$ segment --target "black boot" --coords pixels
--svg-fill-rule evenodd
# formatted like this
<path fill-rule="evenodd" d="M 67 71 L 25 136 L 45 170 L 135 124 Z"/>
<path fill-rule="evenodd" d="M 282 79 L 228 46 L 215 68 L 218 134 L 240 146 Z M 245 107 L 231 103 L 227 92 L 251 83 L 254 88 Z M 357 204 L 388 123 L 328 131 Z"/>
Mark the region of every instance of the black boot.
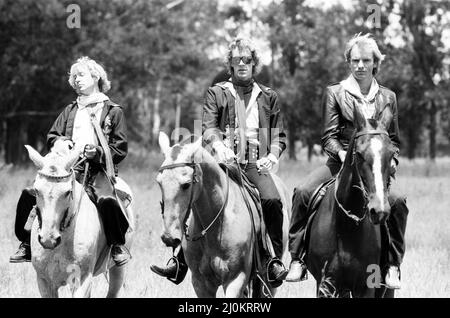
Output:
<path fill-rule="evenodd" d="M 276 257 L 273 257 L 269 262 L 267 268 L 267 279 L 271 286 L 275 288 L 280 286 L 286 277 L 288 273 L 281 260 Z"/>
<path fill-rule="evenodd" d="M 130 258 L 131 260 L 131 255 L 128 250 L 124 245 L 116 244 L 112 246 L 112 248 L 111 255 L 114 261 L 116 266 L 122 266 L 129 262 Z"/>
<path fill-rule="evenodd" d="M 22 242 L 19 247 L 17 251 L 10 257 L 10 262 L 13 263 L 30 262 L 31 260 L 31 249 L 30 244 Z"/>
<path fill-rule="evenodd" d="M 269 262 L 267 268 L 267 278 L 272 287 L 277 287 L 281 285 L 288 273 L 281 260 L 283 255 L 283 243 L 282 239 L 283 235 L 282 231 L 283 229 L 283 219 L 282 204 L 280 199 L 262 199 L 262 204 L 265 224 L 272 244 L 275 255 Z"/>
<path fill-rule="evenodd" d="M 187 273 L 188 269 L 184 256 L 183 249 L 178 254 L 173 256 L 167 263 L 166 267 L 160 267 L 155 265 L 151 265 L 150 268 L 152 271 L 161 276 L 165 277 L 172 282 L 177 285 L 181 283 L 184 279 Z"/>

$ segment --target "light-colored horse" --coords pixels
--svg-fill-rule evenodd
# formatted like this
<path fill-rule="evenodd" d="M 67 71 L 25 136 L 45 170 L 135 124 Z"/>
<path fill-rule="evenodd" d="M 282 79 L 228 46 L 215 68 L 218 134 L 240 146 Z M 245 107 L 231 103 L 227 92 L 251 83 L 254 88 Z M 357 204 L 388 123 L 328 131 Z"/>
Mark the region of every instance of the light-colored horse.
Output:
<path fill-rule="evenodd" d="M 181 243 L 188 266 L 192 273 L 192 284 L 198 297 L 216 297 L 219 286 L 223 287 L 225 297 L 244 297 L 251 281 L 253 260 L 254 243 L 251 218 L 238 184 L 230 179 L 211 155 L 201 145 L 201 138 L 191 144 L 170 146 L 170 141 L 166 134 L 160 132 L 159 143 L 165 159 L 156 179 L 162 190 L 163 220 L 164 230 L 161 238 L 166 245 L 176 247 Z M 283 246 L 285 251 L 287 244 L 288 227 L 290 216 L 290 202 L 287 189 L 276 175 L 272 175 L 282 199 L 284 219 L 283 228 Z M 260 221 L 255 219 L 256 231 L 260 232 Z M 197 240 L 193 239 L 204 230 L 207 232 Z M 188 235 L 190 239 L 186 238 L 185 228 L 188 224 Z M 260 292 L 254 290 L 252 296 L 259 296 Z M 252 209 L 256 208 L 249 197 Z M 276 290 L 272 289 L 272 295 Z"/>
<path fill-rule="evenodd" d="M 109 271 L 109 287 L 107 297 L 117 297 L 124 281 L 126 265 L 120 267 L 114 266 L 110 256 L 110 249 L 107 245 L 104 230 L 96 207 L 89 198 L 81 184 L 76 181 L 72 167 L 79 157 L 80 153 L 66 150 L 62 153 L 51 152 L 43 157 L 34 149 L 27 145 L 29 156 L 39 170 L 34 183 L 38 213 L 38 217 L 34 220 L 31 233 L 31 241 L 32 263 L 36 271 L 39 290 L 42 297 L 59 297 L 59 287 L 69 284 L 73 297 L 90 297 L 93 277 Z M 131 204 L 127 207 L 130 223 L 134 223 Z M 131 244 L 131 231 L 127 235 L 127 245 Z M 133 229 L 135 224 L 129 224 Z"/>

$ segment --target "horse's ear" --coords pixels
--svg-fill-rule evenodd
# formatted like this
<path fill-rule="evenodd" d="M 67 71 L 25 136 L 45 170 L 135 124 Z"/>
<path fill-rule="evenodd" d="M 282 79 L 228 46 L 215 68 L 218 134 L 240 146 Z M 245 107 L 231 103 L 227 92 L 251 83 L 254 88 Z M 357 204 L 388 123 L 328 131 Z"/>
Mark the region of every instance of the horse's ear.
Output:
<path fill-rule="evenodd" d="M 33 162 L 38 169 L 42 169 L 44 165 L 44 157 L 43 157 L 32 147 L 28 145 L 25 145 L 29 155 L 29 157 Z"/>
<path fill-rule="evenodd" d="M 365 128 L 367 124 L 366 118 L 364 116 L 359 109 L 359 108 L 355 102 L 353 105 L 353 111 L 354 123 L 357 130 L 358 131 L 359 131 Z"/>
<path fill-rule="evenodd" d="M 80 156 L 82 152 L 83 151 L 81 151 L 74 150 L 70 152 L 65 162 L 64 167 L 66 171 L 69 171 L 75 163 L 76 161 Z"/>
<path fill-rule="evenodd" d="M 160 131 L 159 136 L 159 145 L 163 154 L 166 156 L 168 153 L 170 149 L 170 140 L 168 136 L 162 131 Z"/>
<path fill-rule="evenodd" d="M 378 127 L 381 127 L 385 129 L 386 130 L 388 130 L 389 127 L 391 122 L 392 122 L 393 116 L 391 109 L 388 106 L 384 108 L 384 109 L 379 116 L 378 121 L 377 119 L 378 125 Z"/>

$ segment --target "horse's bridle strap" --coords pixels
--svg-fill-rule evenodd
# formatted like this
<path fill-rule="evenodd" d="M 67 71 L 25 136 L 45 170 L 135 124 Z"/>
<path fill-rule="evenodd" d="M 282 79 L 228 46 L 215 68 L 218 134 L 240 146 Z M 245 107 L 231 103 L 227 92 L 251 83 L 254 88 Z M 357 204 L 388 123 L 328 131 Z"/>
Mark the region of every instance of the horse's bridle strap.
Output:
<path fill-rule="evenodd" d="M 389 135 L 386 131 L 382 130 L 371 130 L 367 131 L 363 131 L 356 133 L 355 138 L 357 138 L 361 136 L 368 135 L 384 135 L 389 136 Z"/>
<path fill-rule="evenodd" d="M 171 169 L 179 167 L 186 167 L 184 166 L 195 167 L 196 165 L 197 164 L 192 162 L 189 162 L 185 163 L 177 163 L 164 166 L 163 166 L 158 169 L 158 172 L 161 172 L 167 169 Z"/>

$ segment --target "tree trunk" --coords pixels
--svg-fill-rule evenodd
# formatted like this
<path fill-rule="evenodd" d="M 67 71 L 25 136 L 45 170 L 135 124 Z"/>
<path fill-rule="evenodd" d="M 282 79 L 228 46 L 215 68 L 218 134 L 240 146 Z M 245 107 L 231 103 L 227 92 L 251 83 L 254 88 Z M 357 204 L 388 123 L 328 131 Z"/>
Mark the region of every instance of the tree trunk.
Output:
<path fill-rule="evenodd" d="M 27 124 L 25 119 L 16 117 L 8 120 L 7 126 L 6 139 L 5 159 L 6 163 L 22 164 L 26 161 L 26 157 L 24 145 L 28 143 L 27 136 Z"/>
<path fill-rule="evenodd" d="M 429 136 L 429 156 L 432 162 L 433 161 L 434 161 L 436 157 L 436 144 L 437 124 L 437 108 L 435 103 L 432 99 L 429 113 L 430 117 Z"/>
<path fill-rule="evenodd" d="M 160 131 L 160 115 L 159 111 L 162 86 L 162 80 L 163 79 L 159 78 L 156 85 L 156 89 L 154 102 L 153 107 L 153 121 L 152 134 L 152 138 L 151 143 L 153 147 L 157 147 L 158 135 Z"/>
<path fill-rule="evenodd" d="M 313 149 L 314 143 L 312 143 L 309 139 L 307 142 L 307 158 L 308 162 L 311 162 L 312 157 L 313 153 Z"/>
<path fill-rule="evenodd" d="M 178 93 L 176 94 L 175 103 L 175 108 L 176 113 L 175 118 L 175 130 L 177 133 L 176 139 L 175 142 L 179 142 L 179 132 L 180 126 L 181 108 L 181 97 L 180 93 Z"/>
<path fill-rule="evenodd" d="M 289 159 L 296 160 L 297 160 L 296 156 L 295 145 L 295 124 L 291 122 L 288 121 L 288 151 Z"/>

